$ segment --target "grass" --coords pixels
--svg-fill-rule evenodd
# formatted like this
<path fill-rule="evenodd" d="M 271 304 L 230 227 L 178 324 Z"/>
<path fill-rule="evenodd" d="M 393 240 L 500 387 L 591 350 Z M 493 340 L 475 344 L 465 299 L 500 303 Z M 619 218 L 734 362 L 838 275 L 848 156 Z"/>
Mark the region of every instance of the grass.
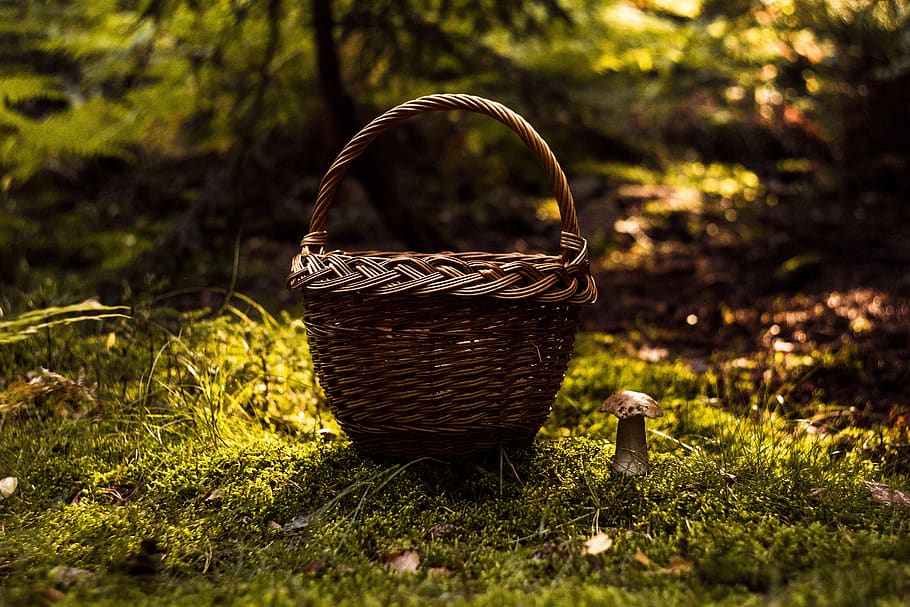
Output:
<path fill-rule="evenodd" d="M 748 414 L 734 415 L 717 376 L 694 371 L 682 361 L 646 362 L 628 354 L 607 335 L 584 335 L 551 416 L 531 449 L 497 454 L 473 464 L 448 464 L 432 460 L 385 462 L 364 458 L 340 435 L 314 382 L 301 323 L 287 315 L 274 319 L 251 301 L 235 297 L 223 310 L 179 313 L 163 308 L 133 310 L 129 318 L 94 319 L 44 328 L 0 350 L 0 477 L 16 477 L 18 488 L 0 502 L 0 604 L 115 605 L 391 605 L 459 604 L 482 605 L 902 605 L 910 600 L 910 510 L 872 493 L 863 480 L 906 489 L 910 478 L 890 473 L 865 455 L 864 444 L 889 441 L 887 428 L 851 429 L 851 438 L 807 432 L 804 424 L 774 415 L 773 397 L 756 388 Z M 646 478 L 617 478 L 611 471 L 615 422 L 596 411 L 602 398 L 621 388 L 645 390 L 662 401 L 667 415 L 649 424 L 653 471 Z M 613 541 L 602 553 L 588 549 L 586 542 L 602 533 Z"/>

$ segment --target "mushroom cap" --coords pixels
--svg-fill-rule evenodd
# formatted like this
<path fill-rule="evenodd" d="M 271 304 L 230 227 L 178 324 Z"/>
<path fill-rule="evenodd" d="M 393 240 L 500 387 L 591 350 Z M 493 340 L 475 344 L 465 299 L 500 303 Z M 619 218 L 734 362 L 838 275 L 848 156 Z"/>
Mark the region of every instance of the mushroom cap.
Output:
<path fill-rule="evenodd" d="M 613 414 L 620 418 L 626 418 L 638 415 L 642 415 L 649 418 L 663 417 L 663 411 L 657 401 L 650 396 L 644 393 L 629 390 L 625 390 L 617 393 L 611 396 L 604 401 L 601 408 L 601 412 L 608 412 Z"/>

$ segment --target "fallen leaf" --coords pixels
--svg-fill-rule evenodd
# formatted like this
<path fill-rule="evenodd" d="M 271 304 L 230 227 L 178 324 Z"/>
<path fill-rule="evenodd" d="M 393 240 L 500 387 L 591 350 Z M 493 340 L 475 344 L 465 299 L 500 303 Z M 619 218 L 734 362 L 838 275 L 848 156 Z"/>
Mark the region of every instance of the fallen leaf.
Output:
<path fill-rule="evenodd" d="M 306 512 L 302 512 L 297 514 L 294 518 L 283 526 L 282 530 L 289 533 L 301 530 L 309 526 L 313 522 L 314 516 Z"/>
<path fill-rule="evenodd" d="M 321 428 L 315 432 L 323 441 L 328 442 L 332 442 L 338 439 L 338 434 L 333 430 L 329 428 Z"/>
<path fill-rule="evenodd" d="M 861 482 L 870 492 L 875 500 L 880 503 L 905 508 L 910 508 L 910 495 L 898 490 L 892 489 L 885 484 L 863 480 Z"/>
<path fill-rule="evenodd" d="M 392 553 L 386 556 L 384 560 L 384 564 L 393 570 L 399 573 L 416 572 L 420 563 L 420 557 L 416 550 L 410 549 L 400 552 Z"/>
<path fill-rule="evenodd" d="M 639 549 L 633 556 L 633 560 L 645 567 L 651 567 L 652 563 L 651 559 Z"/>
<path fill-rule="evenodd" d="M 279 531 L 283 530 L 283 528 L 281 524 L 273 520 L 269 520 L 267 524 L 267 529 L 275 531 Z"/>
<path fill-rule="evenodd" d="M 594 555 L 602 553 L 611 548 L 613 544 L 613 539 L 601 532 L 600 532 L 585 542 L 585 553 L 587 554 Z"/>
<path fill-rule="evenodd" d="M 89 570 L 64 565 L 53 568 L 50 574 L 54 584 L 61 589 L 66 590 L 79 583 L 94 576 L 93 572 Z"/>
<path fill-rule="evenodd" d="M 41 600 L 47 604 L 55 603 L 63 599 L 65 596 L 64 592 L 56 588 L 51 587 L 43 590 L 37 595 Z"/>
<path fill-rule="evenodd" d="M 456 529 L 455 525 L 448 523 L 436 523 L 428 529 L 427 533 L 433 541 L 438 538 L 449 534 L 455 531 Z"/>
<path fill-rule="evenodd" d="M 152 576 L 158 574 L 162 568 L 161 555 L 168 551 L 159 546 L 154 539 L 144 539 L 141 543 L 139 551 L 126 559 L 117 565 L 118 568 L 128 575 L 135 576 Z"/>
<path fill-rule="evenodd" d="M 4 499 L 12 495 L 16 491 L 18 484 L 18 479 L 15 477 L 6 477 L 0 480 L 0 499 Z"/>
<path fill-rule="evenodd" d="M 0 397 L 0 413 L 29 413 L 37 417 L 60 417 L 68 419 L 79 419 L 98 409 L 101 405 L 95 393 L 97 386 L 86 386 L 82 374 L 75 380 L 43 368 L 38 373 L 29 375 L 28 381 L 15 381 L 8 386 L 5 397 Z"/>
<path fill-rule="evenodd" d="M 808 494 L 809 499 L 816 502 L 825 503 L 833 501 L 830 489 L 826 487 L 815 487 L 810 490 Z"/>
<path fill-rule="evenodd" d="M 204 498 L 204 502 L 214 502 L 223 499 L 225 494 L 223 489 L 219 488 L 215 488 L 208 493 Z"/>
<path fill-rule="evenodd" d="M 694 563 L 681 555 L 672 555 L 669 560 L 668 570 L 672 573 L 679 574 L 687 573 L 692 571 L 694 567 Z"/>

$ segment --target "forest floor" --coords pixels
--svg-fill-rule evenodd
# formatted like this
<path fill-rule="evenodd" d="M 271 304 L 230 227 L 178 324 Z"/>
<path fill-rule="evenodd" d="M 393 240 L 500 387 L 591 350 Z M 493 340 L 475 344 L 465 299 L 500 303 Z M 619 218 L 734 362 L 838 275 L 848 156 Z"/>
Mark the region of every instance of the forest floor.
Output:
<path fill-rule="evenodd" d="M 910 225 L 902 215 L 902 206 L 872 197 L 847 209 L 834 203 L 826 208 L 796 204 L 761 208 L 746 222 L 725 220 L 722 205 L 696 216 L 684 213 L 652 219 L 641 211 L 641 200 L 628 195 L 622 202 L 635 219 L 624 234 L 619 234 L 620 248 L 596 271 L 602 299 L 585 317 L 585 327 L 622 335 L 637 345 L 642 358 L 684 357 L 697 367 L 741 363 L 744 359 L 767 363 L 754 368 L 768 388 L 779 391 L 786 384 L 789 403 L 780 402 L 781 408 L 805 414 L 816 403 L 829 403 L 826 411 L 816 411 L 818 422 L 910 424 Z M 812 360 L 838 352 L 847 354 L 842 363 L 826 369 L 814 368 Z M 693 238 L 693 222 L 712 225 L 708 234 Z M 851 220 L 838 217 L 849 212 Z"/>

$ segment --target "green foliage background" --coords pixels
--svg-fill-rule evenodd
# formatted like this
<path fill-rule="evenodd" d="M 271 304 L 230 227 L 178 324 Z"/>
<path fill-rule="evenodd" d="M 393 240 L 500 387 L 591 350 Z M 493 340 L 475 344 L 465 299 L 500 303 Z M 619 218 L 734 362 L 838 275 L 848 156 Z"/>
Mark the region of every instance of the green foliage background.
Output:
<path fill-rule="evenodd" d="M 290 242 L 302 232 L 317 178 L 352 130 L 388 106 L 421 94 L 444 91 L 472 92 L 501 100 L 533 120 L 572 175 L 604 174 L 613 179 L 617 163 L 667 171 L 679 160 L 742 164 L 765 179 L 798 176 L 804 203 L 849 200 L 868 189 L 907 192 L 906 98 L 910 97 L 910 47 L 907 6 L 900 1 L 760 0 L 733 2 L 646 0 L 639 1 L 539 0 L 532 2 L 413 0 L 334 2 L 143 0 L 73 0 L 5 3 L 0 8 L 0 236 L 5 250 L 0 277 L 28 293 L 50 272 L 47 260 L 91 268 L 85 282 L 122 292 L 121 280 L 206 284 L 229 272 L 232 245 L 239 233 Z M 484 216 L 483 196 L 508 173 L 516 185 L 539 184 L 539 177 L 506 134 L 476 119 L 454 117 L 422 123 L 396 139 L 398 186 L 418 214 L 430 208 L 459 209 L 473 193 L 473 216 Z M 432 217 L 442 244 L 458 243 L 457 210 Z M 448 175 L 459 174 L 459 188 L 439 189 L 427 184 L 427 175 Z M 394 238 L 423 230 L 420 218 L 389 226 Z M 376 191 L 366 179 L 367 199 L 376 204 Z M 89 225 L 93 235 L 72 239 Z"/>

